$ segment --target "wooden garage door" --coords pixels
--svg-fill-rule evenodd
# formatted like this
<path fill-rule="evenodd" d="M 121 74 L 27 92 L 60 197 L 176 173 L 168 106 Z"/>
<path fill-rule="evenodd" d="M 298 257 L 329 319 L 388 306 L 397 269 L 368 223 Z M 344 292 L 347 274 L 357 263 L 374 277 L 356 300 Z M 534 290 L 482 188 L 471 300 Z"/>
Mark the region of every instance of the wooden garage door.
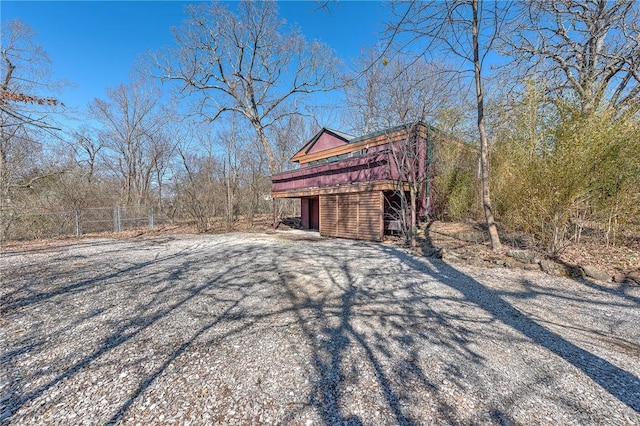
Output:
<path fill-rule="evenodd" d="M 383 222 L 382 218 L 383 208 L 383 196 L 381 191 L 368 192 L 326 195 L 320 196 L 320 234 L 327 236 L 380 241 L 383 234 Z"/>

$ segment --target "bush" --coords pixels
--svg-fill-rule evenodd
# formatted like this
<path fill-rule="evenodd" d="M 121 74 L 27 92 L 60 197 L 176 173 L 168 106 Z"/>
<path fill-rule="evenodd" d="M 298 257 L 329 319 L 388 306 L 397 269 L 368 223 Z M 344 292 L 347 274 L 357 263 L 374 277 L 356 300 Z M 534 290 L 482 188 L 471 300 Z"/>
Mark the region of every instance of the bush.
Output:
<path fill-rule="evenodd" d="M 477 150 L 458 141 L 449 139 L 438 141 L 436 148 L 435 177 L 433 181 L 432 196 L 432 217 L 436 219 L 462 220 L 469 218 L 477 218 L 479 214 L 479 199 L 477 174 L 478 160 L 478 154 Z"/>
<path fill-rule="evenodd" d="M 637 120 L 632 117 L 617 117 L 612 113 L 604 112 L 595 116 L 564 115 L 558 124 L 546 128 L 538 127 L 535 137 L 517 132 L 500 140 L 493 158 L 493 193 L 497 211 L 501 221 L 507 226 L 524 232 L 535 238 L 550 254 L 557 254 L 570 243 L 579 242 L 584 228 L 589 227 L 607 244 L 616 243 L 621 232 L 630 226 L 638 226 L 634 223 L 640 213 L 640 161 L 640 133 Z"/>

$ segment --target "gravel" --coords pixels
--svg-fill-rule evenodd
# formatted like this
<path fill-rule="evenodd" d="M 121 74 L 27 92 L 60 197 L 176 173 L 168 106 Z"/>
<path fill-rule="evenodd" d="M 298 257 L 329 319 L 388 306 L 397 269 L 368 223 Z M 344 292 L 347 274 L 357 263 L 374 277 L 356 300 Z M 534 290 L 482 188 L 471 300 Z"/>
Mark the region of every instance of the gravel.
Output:
<path fill-rule="evenodd" d="M 271 234 L 181 235 L 128 240 L 92 239 L 61 247 L 5 252 L 0 257 L 0 422 L 15 425 L 70 424 L 289 424 L 293 425 L 498 424 L 640 424 L 640 287 L 563 279 L 532 271 L 452 266 L 440 260 L 420 258 L 389 245 L 317 237 L 314 233 L 290 231 Z"/>

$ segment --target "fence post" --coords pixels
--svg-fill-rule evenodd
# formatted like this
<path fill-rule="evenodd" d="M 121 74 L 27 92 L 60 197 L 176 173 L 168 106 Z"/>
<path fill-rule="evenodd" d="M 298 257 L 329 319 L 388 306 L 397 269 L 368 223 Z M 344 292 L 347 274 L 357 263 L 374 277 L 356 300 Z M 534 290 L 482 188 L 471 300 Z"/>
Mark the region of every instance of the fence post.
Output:
<path fill-rule="evenodd" d="M 154 211 L 153 207 L 150 207 L 149 210 L 149 228 L 152 229 L 153 229 L 154 225 Z"/>
<path fill-rule="evenodd" d="M 120 232 L 121 230 L 120 208 L 118 204 L 115 208 L 114 206 L 114 212 L 113 216 L 114 220 L 114 232 Z"/>
<path fill-rule="evenodd" d="M 80 230 L 79 215 L 79 211 L 77 210 L 75 210 L 75 220 L 76 232 L 76 236 L 79 236 L 80 234 Z"/>

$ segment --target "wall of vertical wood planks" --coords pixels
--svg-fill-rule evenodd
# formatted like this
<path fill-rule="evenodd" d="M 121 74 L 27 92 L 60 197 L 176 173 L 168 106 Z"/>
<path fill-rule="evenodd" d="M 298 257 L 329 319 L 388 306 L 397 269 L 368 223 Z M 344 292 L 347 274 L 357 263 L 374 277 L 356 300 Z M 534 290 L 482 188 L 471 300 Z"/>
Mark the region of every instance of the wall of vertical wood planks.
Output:
<path fill-rule="evenodd" d="M 326 236 L 377 241 L 383 240 L 383 191 L 371 191 L 369 192 L 349 193 L 325 195 L 320 195 L 320 234 Z"/>

